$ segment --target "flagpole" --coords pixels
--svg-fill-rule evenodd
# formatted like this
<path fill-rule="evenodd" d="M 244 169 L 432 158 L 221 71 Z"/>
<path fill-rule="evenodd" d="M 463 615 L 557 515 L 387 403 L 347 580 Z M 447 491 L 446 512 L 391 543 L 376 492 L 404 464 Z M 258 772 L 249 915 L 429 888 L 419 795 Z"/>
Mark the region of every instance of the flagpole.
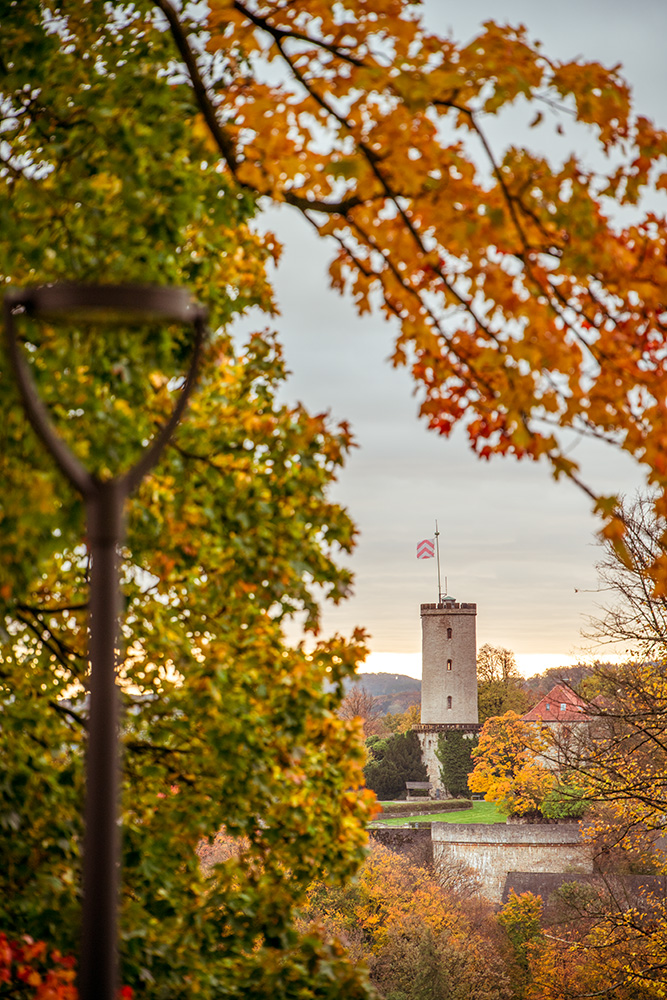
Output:
<path fill-rule="evenodd" d="M 438 585 L 438 603 L 440 604 L 442 600 L 440 565 L 439 535 L 438 524 L 436 519 L 435 526 L 435 536 L 437 559 Z"/>

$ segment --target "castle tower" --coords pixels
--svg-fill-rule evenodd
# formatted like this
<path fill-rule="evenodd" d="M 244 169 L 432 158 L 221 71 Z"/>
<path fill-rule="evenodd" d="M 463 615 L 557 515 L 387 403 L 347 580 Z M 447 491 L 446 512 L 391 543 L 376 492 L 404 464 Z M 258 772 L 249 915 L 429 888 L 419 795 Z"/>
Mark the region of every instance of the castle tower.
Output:
<path fill-rule="evenodd" d="M 422 755 L 435 795 L 441 785 L 438 759 L 435 754 L 440 733 L 456 730 L 472 735 L 479 731 L 477 696 L 476 657 L 476 604 L 455 602 L 453 598 L 443 597 L 439 604 L 421 604 L 422 632 L 422 695 L 421 724 L 415 726 L 422 750 Z"/>
<path fill-rule="evenodd" d="M 421 604 L 422 632 L 422 696 L 421 723 L 464 727 L 478 724 L 476 661 L 476 604 L 460 604 L 449 598 L 443 598 L 439 604 Z"/>

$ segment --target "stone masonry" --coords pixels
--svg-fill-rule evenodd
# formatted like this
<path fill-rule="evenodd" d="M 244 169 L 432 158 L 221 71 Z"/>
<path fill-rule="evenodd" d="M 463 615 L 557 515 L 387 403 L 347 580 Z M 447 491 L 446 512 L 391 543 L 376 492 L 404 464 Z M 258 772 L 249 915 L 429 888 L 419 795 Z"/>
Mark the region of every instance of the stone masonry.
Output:
<path fill-rule="evenodd" d="M 416 731 L 420 743 L 422 759 L 427 770 L 428 778 L 432 785 L 431 797 L 437 799 L 444 799 L 449 797 L 441 782 L 440 775 L 440 763 L 436 755 L 439 734 L 458 729 L 463 730 L 465 735 L 471 738 L 479 730 L 480 726 L 450 725 L 417 725 L 413 727 Z"/>
<path fill-rule="evenodd" d="M 415 726 L 421 746 L 422 756 L 431 784 L 433 797 L 445 797 L 445 791 L 441 788 L 439 765 L 435 752 L 440 733 L 459 729 L 472 736 L 479 730 L 477 702 L 476 651 L 476 604 L 457 602 L 450 598 L 444 598 L 437 604 L 421 604 L 422 634 L 422 694 L 421 723 Z"/>
<path fill-rule="evenodd" d="M 589 874 L 593 872 L 592 845 L 583 844 L 579 825 L 575 823 L 470 825 L 433 822 L 432 829 L 434 864 L 446 866 L 450 862 L 463 862 L 474 870 L 480 877 L 483 895 L 491 902 L 497 904 L 501 902 L 504 884 L 509 872 L 567 872 Z"/>
<path fill-rule="evenodd" d="M 462 604 L 444 598 L 439 604 L 421 604 L 422 632 L 422 697 L 421 724 L 474 725 L 478 723 L 477 702 L 475 604 Z"/>

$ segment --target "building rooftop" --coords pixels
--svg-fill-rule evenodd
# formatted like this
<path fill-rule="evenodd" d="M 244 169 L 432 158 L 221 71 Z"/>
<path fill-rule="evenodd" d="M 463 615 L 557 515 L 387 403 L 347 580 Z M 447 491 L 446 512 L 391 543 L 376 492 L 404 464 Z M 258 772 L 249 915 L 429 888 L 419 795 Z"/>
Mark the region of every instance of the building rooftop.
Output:
<path fill-rule="evenodd" d="M 586 714 L 587 702 L 565 686 L 558 684 L 553 687 L 531 710 L 522 716 L 523 721 L 534 722 L 582 722 L 586 720 Z"/>

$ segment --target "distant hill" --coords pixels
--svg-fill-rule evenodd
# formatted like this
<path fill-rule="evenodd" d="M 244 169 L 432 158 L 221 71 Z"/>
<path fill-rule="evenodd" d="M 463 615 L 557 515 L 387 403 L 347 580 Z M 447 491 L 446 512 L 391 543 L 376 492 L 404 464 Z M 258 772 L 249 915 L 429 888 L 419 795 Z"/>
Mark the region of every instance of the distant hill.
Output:
<path fill-rule="evenodd" d="M 397 673 L 369 673 L 361 673 L 351 682 L 346 683 L 346 687 L 355 685 L 364 688 L 367 692 L 375 697 L 407 691 L 414 691 L 421 692 L 421 681 L 413 677 Z"/>
<path fill-rule="evenodd" d="M 397 673 L 369 673 L 362 673 L 352 680 L 346 680 L 345 687 L 348 691 L 354 687 L 362 688 L 374 698 L 374 706 L 381 715 L 404 713 L 411 705 L 420 704 L 421 698 L 421 680 L 409 676 Z"/>
<path fill-rule="evenodd" d="M 421 702 L 421 691 L 416 688 L 410 691 L 397 692 L 384 695 L 376 696 L 374 700 L 374 706 L 377 706 L 381 715 L 404 713 L 411 705 L 419 705 Z"/>

